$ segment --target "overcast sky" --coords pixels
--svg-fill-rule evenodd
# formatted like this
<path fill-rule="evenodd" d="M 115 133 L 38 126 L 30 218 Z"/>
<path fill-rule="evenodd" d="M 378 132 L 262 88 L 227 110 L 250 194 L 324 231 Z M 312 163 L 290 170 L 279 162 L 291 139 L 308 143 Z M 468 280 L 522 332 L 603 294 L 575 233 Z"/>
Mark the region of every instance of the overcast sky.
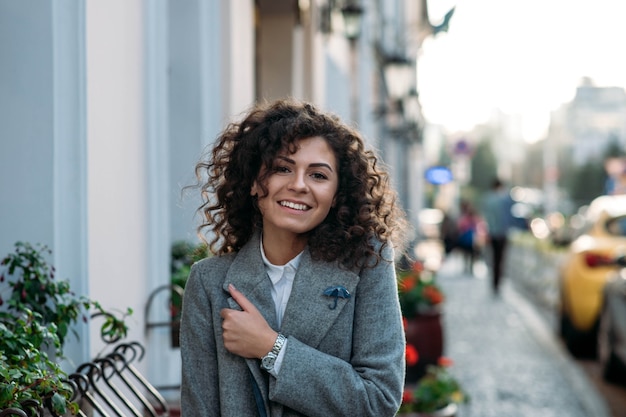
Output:
<path fill-rule="evenodd" d="M 442 15 L 446 11 L 435 7 L 447 8 L 456 3 L 456 9 L 448 32 L 426 39 L 418 61 L 418 84 L 424 114 L 429 122 L 443 125 L 449 131 L 466 130 L 489 119 L 494 107 L 510 114 L 521 114 L 524 128 L 524 139 L 530 142 L 540 139 L 546 131 L 550 112 L 571 99 L 583 76 L 590 76 L 597 86 L 615 86 L 626 87 L 626 0 L 457 0 L 430 0 L 429 5 L 432 16 Z"/>

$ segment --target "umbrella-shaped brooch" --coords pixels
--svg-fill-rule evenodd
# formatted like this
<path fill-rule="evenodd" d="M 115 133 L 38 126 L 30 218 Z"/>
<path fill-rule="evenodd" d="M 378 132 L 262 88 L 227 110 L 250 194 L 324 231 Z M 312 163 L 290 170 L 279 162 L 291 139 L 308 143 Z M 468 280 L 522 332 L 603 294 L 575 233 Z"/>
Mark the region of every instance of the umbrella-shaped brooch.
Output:
<path fill-rule="evenodd" d="M 345 287 L 341 286 L 332 286 L 325 289 L 323 293 L 325 295 L 334 298 L 334 303 L 327 306 L 331 309 L 335 309 L 337 306 L 338 298 L 342 298 L 347 299 L 351 297 L 351 295 Z"/>

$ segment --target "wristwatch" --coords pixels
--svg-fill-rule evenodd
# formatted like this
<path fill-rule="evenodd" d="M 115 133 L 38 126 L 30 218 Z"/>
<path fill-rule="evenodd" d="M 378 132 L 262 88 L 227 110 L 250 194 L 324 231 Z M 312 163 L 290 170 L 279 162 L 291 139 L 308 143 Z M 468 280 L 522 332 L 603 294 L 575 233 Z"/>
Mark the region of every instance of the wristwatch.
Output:
<path fill-rule="evenodd" d="M 282 348 L 286 340 L 285 336 L 279 332 L 271 351 L 261 359 L 261 368 L 265 370 L 265 371 L 269 371 L 273 369 L 276 359 Z"/>

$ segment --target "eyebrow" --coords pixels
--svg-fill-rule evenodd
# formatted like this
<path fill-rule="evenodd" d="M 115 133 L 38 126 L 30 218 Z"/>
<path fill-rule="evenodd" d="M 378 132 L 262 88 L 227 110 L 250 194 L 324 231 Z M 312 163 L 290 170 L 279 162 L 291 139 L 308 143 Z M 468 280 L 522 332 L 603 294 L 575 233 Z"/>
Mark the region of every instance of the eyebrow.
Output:
<path fill-rule="evenodd" d="M 329 164 L 321 162 L 317 162 L 319 163 L 313 163 L 309 164 L 309 167 L 324 167 L 331 171 L 332 172 L 334 172 L 332 168 Z M 293 159 L 283 156 L 277 156 L 278 159 L 281 159 L 288 163 L 295 164 L 295 162 Z"/>

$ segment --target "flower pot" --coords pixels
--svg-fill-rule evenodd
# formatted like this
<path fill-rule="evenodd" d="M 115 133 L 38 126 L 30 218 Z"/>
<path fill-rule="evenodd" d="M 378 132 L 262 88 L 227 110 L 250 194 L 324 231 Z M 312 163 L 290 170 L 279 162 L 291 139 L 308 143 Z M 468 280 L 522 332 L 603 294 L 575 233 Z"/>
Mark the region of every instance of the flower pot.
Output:
<path fill-rule="evenodd" d="M 406 333 L 406 342 L 416 348 L 419 358 L 418 362 L 414 365 L 407 364 L 405 382 L 408 384 L 414 384 L 426 373 L 426 366 L 436 364 L 443 353 L 443 331 L 440 310 L 433 310 L 420 313 L 414 317 L 407 320 Z"/>
<path fill-rule="evenodd" d="M 436 411 L 430 412 L 413 412 L 402 414 L 398 414 L 398 416 L 411 417 L 453 417 L 457 414 L 458 407 L 455 403 L 451 403 L 445 407 Z"/>

